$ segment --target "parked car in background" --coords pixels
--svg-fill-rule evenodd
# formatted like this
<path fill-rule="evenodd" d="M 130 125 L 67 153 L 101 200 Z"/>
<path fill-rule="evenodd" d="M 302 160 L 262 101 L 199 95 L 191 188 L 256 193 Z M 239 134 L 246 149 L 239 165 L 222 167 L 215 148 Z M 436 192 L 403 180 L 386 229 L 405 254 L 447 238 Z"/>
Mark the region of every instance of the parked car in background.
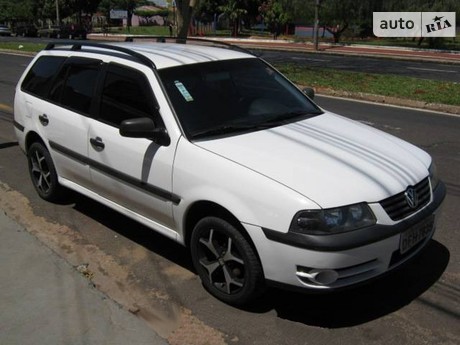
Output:
<path fill-rule="evenodd" d="M 44 28 L 39 29 L 37 33 L 37 37 L 58 38 L 73 39 L 77 38 L 82 39 L 86 39 L 87 33 L 86 29 L 82 26 L 77 24 L 66 24 L 59 26 L 51 26 Z"/>
<path fill-rule="evenodd" d="M 82 26 L 77 24 L 68 24 L 60 27 L 60 38 L 71 39 L 75 39 L 77 38 L 82 39 L 86 39 L 87 34 L 87 30 Z"/>
<path fill-rule="evenodd" d="M 8 27 L 4 25 L 0 25 L 0 36 L 11 36 L 11 31 Z"/>
<path fill-rule="evenodd" d="M 29 37 L 36 37 L 38 31 L 36 26 L 32 24 L 25 24 L 23 25 L 18 25 L 14 30 L 16 36 Z"/>
<path fill-rule="evenodd" d="M 38 29 L 37 34 L 38 37 L 57 38 L 60 38 L 61 27 L 59 26 L 47 26 L 49 27 L 45 27 Z"/>

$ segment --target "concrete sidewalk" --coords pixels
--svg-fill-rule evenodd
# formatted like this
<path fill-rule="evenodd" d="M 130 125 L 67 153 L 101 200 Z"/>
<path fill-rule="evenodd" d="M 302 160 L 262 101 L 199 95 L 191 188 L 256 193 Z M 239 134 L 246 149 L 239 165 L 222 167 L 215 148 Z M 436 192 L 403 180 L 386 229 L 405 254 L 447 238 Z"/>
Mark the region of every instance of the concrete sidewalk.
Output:
<path fill-rule="evenodd" d="M 160 345 L 168 343 L 156 334 L 145 322 L 121 307 L 91 286 L 90 282 L 67 263 L 6 215 L 3 210 L 0 210 L 0 345 L 28 345 L 81 344 L 134 345 L 141 344 Z"/>

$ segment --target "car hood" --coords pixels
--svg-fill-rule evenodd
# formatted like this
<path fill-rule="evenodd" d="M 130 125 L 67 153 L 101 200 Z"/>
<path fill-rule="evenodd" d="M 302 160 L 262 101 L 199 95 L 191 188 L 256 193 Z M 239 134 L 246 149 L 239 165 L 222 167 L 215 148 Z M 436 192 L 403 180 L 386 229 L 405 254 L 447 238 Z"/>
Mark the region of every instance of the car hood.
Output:
<path fill-rule="evenodd" d="M 194 142 L 200 147 L 223 157 L 278 182 L 308 198 L 324 208 L 334 207 L 362 202 L 377 202 L 404 190 L 410 185 L 414 185 L 428 175 L 428 167 L 431 161 L 430 156 L 415 146 L 376 129 L 331 113 L 327 113 L 310 119 L 273 128 L 225 138 Z"/>

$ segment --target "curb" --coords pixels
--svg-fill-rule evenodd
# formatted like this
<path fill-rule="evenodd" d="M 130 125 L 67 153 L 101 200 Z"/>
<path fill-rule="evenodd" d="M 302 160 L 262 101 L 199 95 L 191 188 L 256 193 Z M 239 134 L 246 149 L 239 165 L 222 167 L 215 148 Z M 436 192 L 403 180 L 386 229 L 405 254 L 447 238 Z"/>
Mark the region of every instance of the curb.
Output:
<path fill-rule="evenodd" d="M 13 55 L 26 56 L 34 56 L 38 53 L 36 52 L 31 52 L 18 50 L 10 49 L 0 49 L 0 53 L 5 53 Z"/>

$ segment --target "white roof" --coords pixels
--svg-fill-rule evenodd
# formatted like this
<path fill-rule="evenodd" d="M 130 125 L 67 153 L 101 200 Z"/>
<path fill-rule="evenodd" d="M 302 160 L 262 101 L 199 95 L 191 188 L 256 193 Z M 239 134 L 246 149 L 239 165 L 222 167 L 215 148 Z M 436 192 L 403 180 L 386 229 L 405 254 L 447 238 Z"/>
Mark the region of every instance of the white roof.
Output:
<path fill-rule="evenodd" d="M 128 48 L 149 58 L 155 64 L 158 69 L 190 64 L 215 61 L 245 58 L 254 58 L 254 56 L 240 51 L 224 48 L 202 45 L 169 43 L 147 42 L 124 42 L 122 43 L 113 43 L 113 45 Z"/>

